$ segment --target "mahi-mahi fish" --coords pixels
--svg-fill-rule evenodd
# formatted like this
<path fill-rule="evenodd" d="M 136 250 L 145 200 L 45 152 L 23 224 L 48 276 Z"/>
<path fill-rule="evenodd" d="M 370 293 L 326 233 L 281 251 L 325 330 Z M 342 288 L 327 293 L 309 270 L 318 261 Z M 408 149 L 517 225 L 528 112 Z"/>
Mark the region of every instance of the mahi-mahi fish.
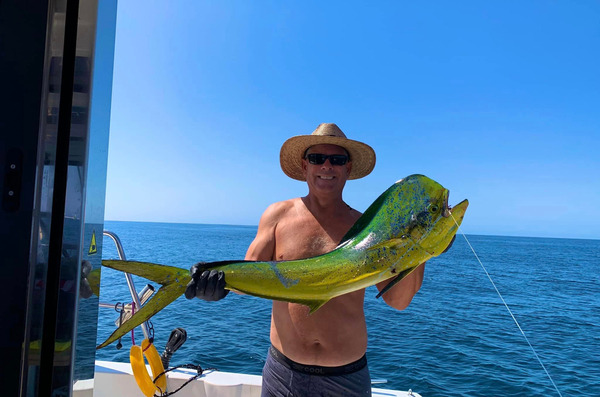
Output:
<path fill-rule="evenodd" d="M 465 200 L 452 208 L 448 206 L 449 191 L 433 180 L 423 175 L 411 175 L 395 183 L 382 194 L 353 225 L 336 249 L 328 253 L 306 259 L 283 261 L 228 261 L 205 263 L 200 270 L 217 270 L 225 273 L 226 289 L 268 299 L 298 303 L 307 305 L 312 313 L 334 297 L 368 287 L 386 280 L 391 280 L 376 297 L 378 297 L 426 261 L 443 253 L 451 243 L 463 218 L 469 202 Z M 97 348 L 101 348 L 113 342 L 130 330 L 144 322 L 184 293 L 191 276 L 187 270 L 175 267 L 134 261 L 103 260 L 103 266 L 144 277 L 162 285 L 157 294 Z"/>

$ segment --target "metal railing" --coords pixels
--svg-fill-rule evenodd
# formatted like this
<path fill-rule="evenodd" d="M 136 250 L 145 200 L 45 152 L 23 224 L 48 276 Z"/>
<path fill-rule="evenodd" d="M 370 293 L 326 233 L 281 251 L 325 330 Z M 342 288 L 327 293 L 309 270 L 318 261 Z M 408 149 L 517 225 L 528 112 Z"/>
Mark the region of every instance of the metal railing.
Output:
<path fill-rule="evenodd" d="M 140 299 L 145 297 L 144 301 L 148 299 L 149 295 L 146 297 L 147 290 L 145 289 L 139 294 L 143 296 L 141 298 L 137 292 L 131 274 L 125 273 L 126 279 L 131 296 L 137 310 L 141 308 L 143 303 Z M 120 260 L 127 260 L 121 243 L 119 237 L 115 233 L 105 230 L 104 229 L 103 235 L 108 237 L 112 239 L 116 246 Z M 149 337 L 149 331 L 148 333 L 149 325 L 145 322 L 141 324 L 142 331 L 146 339 L 150 338 Z M 101 303 L 98 305 L 101 307 L 115 308 L 117 306 L 113 304 Z M 120 309 L 125 310 L 125 308 L 123 307 Z"/>

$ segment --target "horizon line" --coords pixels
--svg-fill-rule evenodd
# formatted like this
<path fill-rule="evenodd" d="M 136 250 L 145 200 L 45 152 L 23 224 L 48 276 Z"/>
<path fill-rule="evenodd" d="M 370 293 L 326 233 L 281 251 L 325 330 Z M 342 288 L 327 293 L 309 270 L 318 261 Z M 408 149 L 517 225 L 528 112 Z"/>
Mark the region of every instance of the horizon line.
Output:
<path fill-rule="evenodd" d="M 127 220 L 113 220 L 105 219 L 104 222 L 120 222 L 143 223 L 177 224 L 190 225 L 205 225 L 224 226 L 253 227 L 257 229 L 258 225 L 250 224 L 241 224 L 219 223 L 186 222 L 151 221 Z M 521 235 L 494 234 L 482 233 L 464 233 L 465 235 L 470 236 L 502 237 L 527 238 L 554 239 L 588 240 L 599 241 L 600 237 L 596 238 L 592 237 L 567 237 L 545 236 Z"/>

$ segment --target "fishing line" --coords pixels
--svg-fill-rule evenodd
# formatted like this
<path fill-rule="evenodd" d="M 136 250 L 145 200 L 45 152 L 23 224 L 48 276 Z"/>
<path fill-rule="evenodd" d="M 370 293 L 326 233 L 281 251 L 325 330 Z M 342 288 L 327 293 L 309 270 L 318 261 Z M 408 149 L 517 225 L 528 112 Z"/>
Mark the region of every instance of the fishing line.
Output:
<path fill-rule="evenodd" d="M 525 334 L 519 323 L 503 297 L 480 259 L 473 248 L 466 236 L 463 232 L 455 218 L 450 213 L 450 215 L 456 224 L 461 233 L 480 265 L 484 271 L 495 290 L 524 338 L 543 369 L 554 387 L 558 394 L 558 395 L 562 397 L 562 395 L 550 374 L 541 360 L 534 348 Z"/>

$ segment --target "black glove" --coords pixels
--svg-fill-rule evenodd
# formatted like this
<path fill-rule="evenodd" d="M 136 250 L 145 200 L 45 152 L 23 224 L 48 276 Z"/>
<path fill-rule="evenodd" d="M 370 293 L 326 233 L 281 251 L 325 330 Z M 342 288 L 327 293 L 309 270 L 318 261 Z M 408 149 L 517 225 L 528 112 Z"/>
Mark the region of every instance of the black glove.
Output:
<path fill-rule="evenodd" d="M 225 289 L 225 276 L 223 271 L 211 270 L 200 270 L 204 262 L 196 263 L 190 268 L 190 272 L 192 279 L 188 284 L 185 292 L 185 296 L 187 299 L 191 299 L 195 297 L 208 301 L 217 301 L 224 298 L 230 291 Z"/>

